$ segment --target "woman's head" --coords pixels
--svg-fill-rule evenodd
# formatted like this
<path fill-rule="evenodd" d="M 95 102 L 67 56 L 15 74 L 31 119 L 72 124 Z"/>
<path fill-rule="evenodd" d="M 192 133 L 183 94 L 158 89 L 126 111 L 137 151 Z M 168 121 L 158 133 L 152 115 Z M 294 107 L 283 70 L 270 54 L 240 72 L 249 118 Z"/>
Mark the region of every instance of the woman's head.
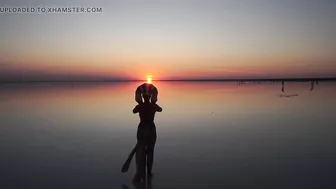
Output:
<path fill-rule="evenodd" d="M 136 89 L 135 98 L 135 99 L 138 103 L 142 103 L 142 102 L 147 100 L 151 102 L 152 103 L 156 103 L 157 101 L 158 91 L 156 87 L 152 84 L 145 83 L 141 85 Z"/>
<path fill-rule="evenodd" d="M 144 100 L 145 103 L 149 103 L 150 101 L 151 95 L 148 95 L 146 94 L 142 96 Z"/>

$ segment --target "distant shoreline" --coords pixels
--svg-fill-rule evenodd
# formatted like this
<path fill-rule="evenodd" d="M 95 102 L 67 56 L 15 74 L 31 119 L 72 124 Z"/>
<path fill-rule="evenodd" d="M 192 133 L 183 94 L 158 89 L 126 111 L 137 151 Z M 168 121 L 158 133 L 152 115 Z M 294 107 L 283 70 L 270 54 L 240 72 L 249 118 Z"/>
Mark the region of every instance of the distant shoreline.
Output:
<path fill-rule="evenodd" d="M 232 79 L 170 79 L 152 80 L 155 82 L 208 82 L 268 82 L 272 81 L 275 82 L 280 82 L 284 81 L 291 82 L 297 82 L 318 81 L 336 81 L 336 77 L 331 77 L 333 78 L 268 78 L 250 79 L 246 78 Z M 71 82 L 146 82 L 143 80 L 137 80 L 117 79 L 103 79 L 99 80 L 20 80 L 8 80 L 0 81 L 0 85 L 2 83 L 50 83 Z"/>

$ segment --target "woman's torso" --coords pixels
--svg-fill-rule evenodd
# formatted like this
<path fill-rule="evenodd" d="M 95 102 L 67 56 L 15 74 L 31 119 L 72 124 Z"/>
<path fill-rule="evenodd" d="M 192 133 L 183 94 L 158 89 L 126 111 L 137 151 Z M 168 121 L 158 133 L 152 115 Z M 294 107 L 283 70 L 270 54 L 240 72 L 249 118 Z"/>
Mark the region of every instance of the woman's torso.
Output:
<path fill-rule="evenodd" d="M 148 103 L 144 103 L 140 105 L 139 106 L 139 113 L 140 121 L 143 123 L 147 123 L 149 124 L 154 123 L 154 119 L 156 111 L 156 104 Z"/>

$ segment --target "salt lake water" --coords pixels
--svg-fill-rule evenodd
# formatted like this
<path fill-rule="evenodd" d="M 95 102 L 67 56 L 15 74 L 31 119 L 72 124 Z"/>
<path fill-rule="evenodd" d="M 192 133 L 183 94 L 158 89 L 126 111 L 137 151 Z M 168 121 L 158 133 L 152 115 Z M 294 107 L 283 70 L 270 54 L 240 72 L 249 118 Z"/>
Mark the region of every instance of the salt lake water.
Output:
<path fill-rule="evenodd" d="M 179 188 L 184 189 L 203 188 L 207 189 L 240 188 L 248 189 L 329 188 L 336 188 L 336 82 L 321 82 L 311 90 L 310 82 L 286 82 L 284 92 L 281 91 L 281 83 L 259 83 L 239 85 L 234 82 L 153 82 L 159 91 L 158 103 L 164 111 L 156 114 L 155 122 L 157 127 L 158 138 L 156 144 L 152 183 L 146 188 L 161 189 Z M 0 84 L 0 189 L 7 189 L 57 189 L 76 188 L 85 189 L 90 188 L 101 189 L 136 188 L 132 184 L 132 178 L 135 172 L 134 160 L 128 173 L 121 173 L 120 169 L 136 142 L 136 133 L 139 117 L 133 114 L 132 110 L 136 104 L 134 98 L 135 88 L 143 82 L 126 82 L 82 83 L 22 83 Z"/>

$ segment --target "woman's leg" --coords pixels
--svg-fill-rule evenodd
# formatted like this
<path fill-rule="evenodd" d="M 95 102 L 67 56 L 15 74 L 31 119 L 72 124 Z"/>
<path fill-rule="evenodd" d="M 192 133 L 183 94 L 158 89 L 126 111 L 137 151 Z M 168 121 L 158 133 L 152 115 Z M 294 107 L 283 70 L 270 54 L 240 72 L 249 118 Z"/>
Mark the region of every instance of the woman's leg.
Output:
<path fill-rule="evenodd" d="M 140 128 L 138 128 L 137 136 L 138 144 L 137 142 L 136 157 L 136 174 L 134 178 L 134 181 L 141 181 L 142 178 L 144 178 L 145 174 L 146 159 L 145 154 L 146 147 L 145 138 L 143 135 L 144 134 L 142 129 Z"/>
<path fill-rule="evenodd" d="M 154 150 L 157 136 L 155 127 L 154 127 L 151 133 L 151 137 L 150 135 L 149 140 L 147 144 L 147 171 L 150 176 L 152 172 L 153 161 L 154 159 Z"/>

